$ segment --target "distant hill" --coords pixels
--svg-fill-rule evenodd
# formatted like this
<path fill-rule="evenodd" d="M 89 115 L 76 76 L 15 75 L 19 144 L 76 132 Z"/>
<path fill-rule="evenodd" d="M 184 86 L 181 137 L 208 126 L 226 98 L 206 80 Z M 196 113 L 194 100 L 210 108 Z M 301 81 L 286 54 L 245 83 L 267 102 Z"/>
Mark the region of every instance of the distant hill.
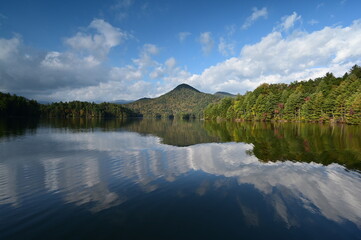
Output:
<path fill-rule="evenodd" d="M 203 111 L 208 104 L 219 101 L 221 97 L 210 94 L 203 93 L 196 89 L 186 84 L 181 84 L 169 92 L 156 98 L 143 98 L 131 103 L 123 105 L 129 108 L 135 112 L 140 114 L 144 117 L 159 118 L 171 118 L 175 117 L 186 118 L 201 118 L 203 115 Z"/>
<path fill-rule="evenodd" d="M 224 97 L 236 97 L 236 95 L 226 92 L 219 91 L 213 94 L 216 96 L 218 96 L 223 98 Z"/>
<path fill-rule="evenodd" d="M 110 103 L 119 104 L 127 104 L 135 101 L 133 100 L 113 100 L 115 101 L 111 101 Z"/>

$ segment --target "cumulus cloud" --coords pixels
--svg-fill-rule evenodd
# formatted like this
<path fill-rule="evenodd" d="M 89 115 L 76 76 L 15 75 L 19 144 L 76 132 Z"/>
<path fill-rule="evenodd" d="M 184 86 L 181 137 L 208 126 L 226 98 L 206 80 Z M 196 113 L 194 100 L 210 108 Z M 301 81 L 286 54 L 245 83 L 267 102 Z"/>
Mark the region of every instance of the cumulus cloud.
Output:
<path fill-rule="evenodd" d="M 110 49 L 118 45 L 123 41 L 129 37 L 129 35 L 118 28 L 114 27 L 110 24 L 101 19 L 94 19 L 87 28 L 90 30 L 96 30 L 95 34 L 84 32 L 78 32 L 75 36 L 65 39 L 65 43 L 75 50 L 80 51 L 86 51 L 87 54 L 93 55 L 100 58 L 104 58 L 108 54 Z"/>
<path fill-rule="evenodd" d="M 126 65 L 110 67 L 103 64 L 110 51 L 127 39 L 127 34 L 109 24 L 104 21 L 94 20 L 86 30 L 64 40 L 69 48 L 65 52 L 54 51 L 42 52 L 29 48 L 23 44 L 21 37 L 16 35 L 11 38 L 0 38 L 0 91 L 14 93 L 42 100 L 63 100 L 110 101 L 120 99 L 137 99 L 141 97 L 155 97 L 170 90 L 180 83 L 187 83 L 205 92 L 228 91 L 232 93 L 243 93 L 248 90 L 252 90 L 262 83 L 287 83 L 298 80 L 305 80 L 322 76 L 327 72 L 332 72 L 336 75 L 341 75 L 348 70 L 355 64 L 361 64 L 361 20 L 355 21 L 349 26 L 341 26 L 325 27 L 320 30 L 309 33 L 298 30 L 288 34 L 283 34 L 284 29 L 290 29 L 301 17 L 295 13 L 283 19 L 283 27 L 275 30 L 265 36 L 257 43 L 246 45 L 241 49 L 240 54 L 203 70 L 200 74 L 192 74 L 184 67 L 178 67 L 176 58 L 170 57 L 162 61 L 156 60 L 156 56 L 161 53 L 161 48 L 153 44 L 144 44 L 139 49 L 139 55 Z M 212 52 L 214 41 L 210 32 L 201 33 L 199 41 L 202 45 L 202 49 L 205 54 Z M 220 38 L 218 48 L 221 53 L 231 55 L 234 50 L 233 45 L 226 39 Z M 82 47 L 79 42 L 86 42 Z"/>
<path fill-rule="evenodd" d="M 99 83 L 99 84 L 70 89 L 61 89 L 49 95 L 49 98 L 54 99 L 64 99 L 68 101 L 76 99 L 78 100 L 91 101 L 110 101 L 122 99 L 135 100 L 144 97 L 155 97 L 168 91 L 176 84 L 189 77 L 189 73 L 176 66 L 177 63 L 174 57 L 169 58 L 163 63 L 158 62 L 152 58 L 159 53 L 159 48 L 153 44 L 144 44 L 139 53 L 139 57 L 132 60 L 132 63 L 123 67 L 113 67 L 104 72 L 103 78 L 107 80 Z M 154 83 L 147 81 L 147 77 L 158 80 L 158 82 Z M 164 81 L 161 85 L 159 81 Z"/>
<path fill-rule="evenodd" d="M 185 41 L 191 34 L 190 32 L 179 32 L 178 34 L 178 38 L 181 43 Z"/>
<path fill-rule="evenodd" d="M 53 92 L 63 88 L 67 89 L 84 87 L 96 85 L 108 80 L 104 78 L 109 70 L 103 64 L 105 59 L 111 48 L 116 46 L 126 39 L 127 34 L 114 27 L 103 20 L 95 19 L 90 24 L 88 29 L 95 30 L 93 34 L 85 32 L 79 32 L 72 37 L 65 39 L 65 43 L 70 47 L 67 51 L 62 52 L 54 51 L 44 52 L 31 49 L 24 45 L 20 36 L 16 35 L 10 39 L 0 38 L 0 91 L 16 93 L 26 96 L 33 97 L 43 96 L 47 97 Z"/>
<path fill-rule="evenodd" d="M 151 68 L 157 67 L 158 65 L 158 63 L 151 57 L 158 54 L 160 50 L 159 49 L 156 45 L 152 44 L 144 44 L 140 51 L 139 58 L 131 60 L 133 61 L 133 66 L 141 72 L 142 72 L 142 75 L 145 75 L 147 71 Z"/>
<path fill-rule="evenodd" d="M 55 52 L 34 52 L 27 49 L 23 44 L 21 38 L 16 37 L 9 39 L 0 39 L 0 78 L 1 76 L 0 89 L 3 91 L 15 91 L 19 90 L 28 91 L 49 89 L 53 89 L 64 86 L 69 84 L 73 86 L 81 86 L 84 84 L 95 84 L 102 73 L 97 61 L 90 56 L 81 57 L 69 52 L 65 53 Z"/>
<path fill-rule="evenodd" d="M 266 7 L 264 7 L 261 9 L 259 9 L 255 7 L 255 8 L 252 9 L 252 14 L 248 17 L 244 23 L 241 28 L 243 29 L 247 29 L 256 21 L 261 18 L 267 19 L 268 16 L 268 12 Z"/>
<path fill-rule="evenodd" d="M 21 43 L 21 38 L 18 36 L 14 36 L 13 38 L 7 39 L 0 39 L 0 60 L 2 60 L 4 61 L 10 58 L 16 54 Z"/>
<path fill-rule="evenodd" d="M 357 64 L 361 64 L 361 49 L 358 47 L 361 43 L 361 21 L 357 20 L 352 25 L 345 27 L 326 27 L 321 30 L 310 33 L 304 32 L 298 32 L 284 37 L 281 32 L 275 31 L 267 35 L 259 43 L 243 46 L 239 57 L 234 57 L 210 67 L 206 69 L 200 74 L 194 74 L 186 81 L 203 90 L 210 92 L 220 91 L 219 90 L 244 93 L 245 91 L 253 89 L 264 82 L 271 83 L 288 82 L 299 80 L 304 80 L 321 76 L 328 72 L 332 72 L 339 76 L 349 70 L 352 65 Z"/>
<path fill-rule="evenodd" d="M 135 100 L 139 98 L 138 96 L 152 96 L 154 95 L 152 83 L 142 80 L 142 78 L 138 78 L 140 73 L 136 71 L 132 71 L 124 73 L 118 73 L 121 75 L 117 75 L 117 73 L 113 73 L 116 78 L 115 80 L 110 80 L 106 82 L 102 82 L 95 86 L 89 86 L 80 88 L 76 88 L 67 90 L 60 90 L 55 92 L 50 95 L 51 99 L 65 99 L 66 101 L 70 101 L 76 99 L 84 101 L 92 101 L 97 100 L 98 102 L 125 99 Z M 128 81 L 130 82 L 120 80 L 119 77 L 125 76 L 123 74 L 127 77 L 131 77 L 132 81 Z"/>
<path fill-rule="evenodd" d="M 154 69 L 155 70 L 149 74 L 150 78 L 160 80 L 161 82 L 162 83 L 158 82 L 156 87 L 154 88 L 152 96 L 158 96 L 170 90 L 176 86 L 177 85 L 185 82 L 192 76 L 189 72 L 182 68 L 178 66 L 177 67 L 177 63 L 176 58 L 172 57 L 167 59 L 164 63 L 158 63 L 158 66 Z"/>
<path fill-rule="evenodd" d="M 210 54 L 214 46 L 214 40 L 213 40 L 211 32 L 202 32 L 199 37 L 199 41 L 202 47 L 202 52 L 206 55 Z"/>

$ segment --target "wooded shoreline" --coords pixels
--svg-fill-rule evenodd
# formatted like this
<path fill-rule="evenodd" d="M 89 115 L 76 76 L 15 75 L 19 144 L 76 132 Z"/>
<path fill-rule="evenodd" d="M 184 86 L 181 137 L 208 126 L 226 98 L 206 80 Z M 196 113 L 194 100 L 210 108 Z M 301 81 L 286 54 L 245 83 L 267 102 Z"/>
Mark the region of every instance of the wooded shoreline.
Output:
<path fill-rule="evenodd" d="M 235 98 L 224 98 L 220 102 L 208 105 L 205 111 L 205 119 L 224 119 L 242 121 L 249 121 L 253 120 L 257 121 L 314 122 L 330 122 L 352 124 L 361 124 L 361 67 L 355 65 L 351 70 L 342 77 L 335 77 L 332 73 L 328 73 L 323 77 L 312 80 L 298 82 L 294 82 L 290 84 L 270 84 L 264 83 L 253 91 L 243 95 L 239 95 Z"/>
<path fill-rule="evenodd" d="M 58 118 L 117 118 L 124 119 L 137 117 L 170 118 L 192 119 L 197 118 L 201 119 L 243 121 L 299 122 L 309 122 L 361 124 L 361 67 L 356 65 L 341 77 L 335 77 L 332 73 L 328 73 L 323 77 L 300 82 L 272 84 L 264 83 L 254 90 L 235 97 L 227 97 L 223 98 L 201 92 L 186 84 L 181 84 L 173 90 L 157 98 L 151 99 L 142 99 L 126 105 L 105 102 L 100 104 L 80 101 L 58 102 L 50 104 L 41 104 L 34 100 L 29 100 L 23 97 L 0 92 L 0 117 L 35 117 Z"/>

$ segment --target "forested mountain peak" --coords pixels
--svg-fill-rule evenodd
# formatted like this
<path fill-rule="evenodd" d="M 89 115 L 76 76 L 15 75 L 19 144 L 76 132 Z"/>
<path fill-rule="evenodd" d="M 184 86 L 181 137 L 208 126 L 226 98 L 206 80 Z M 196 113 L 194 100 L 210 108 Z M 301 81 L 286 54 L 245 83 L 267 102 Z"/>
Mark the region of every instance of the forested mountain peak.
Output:
<path fill-rule="evenodd" d="M 174 91 L 184 89 L 188 89 L 193 91 L 200 92 L 200 91 L 191 86 L 187 84 L 183 83 L 184 84 L 181 84 L 174 88 L 171 92 Z"/>
<path fill-rule="evenodd" d="M 125 105 L 134 111 L 145 117 L 170 118 L 176 117 L 189 118 L 202 118 L 204 108 L 210 103 L 219 101 L 220 97 L 205 93 L 201 92 L 198 90 L 187 84 L 181 84 L 169 92 L 156 98 L 139 100 Z"/>

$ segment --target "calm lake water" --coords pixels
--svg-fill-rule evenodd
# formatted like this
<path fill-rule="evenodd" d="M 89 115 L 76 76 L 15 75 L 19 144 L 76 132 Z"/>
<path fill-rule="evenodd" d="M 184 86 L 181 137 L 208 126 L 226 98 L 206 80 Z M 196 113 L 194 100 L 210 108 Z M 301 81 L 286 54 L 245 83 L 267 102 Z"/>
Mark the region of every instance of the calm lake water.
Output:
<path fill-rule="evenodd" d="M 361 126 L 302 124 L 234 123 L 225 122 L 142 120 L 123 122 L 115 120 L 103 121 L 68 120 L 30 121 L 0 120 L 0 239 L 235 239 L 361 239 Z"/>

